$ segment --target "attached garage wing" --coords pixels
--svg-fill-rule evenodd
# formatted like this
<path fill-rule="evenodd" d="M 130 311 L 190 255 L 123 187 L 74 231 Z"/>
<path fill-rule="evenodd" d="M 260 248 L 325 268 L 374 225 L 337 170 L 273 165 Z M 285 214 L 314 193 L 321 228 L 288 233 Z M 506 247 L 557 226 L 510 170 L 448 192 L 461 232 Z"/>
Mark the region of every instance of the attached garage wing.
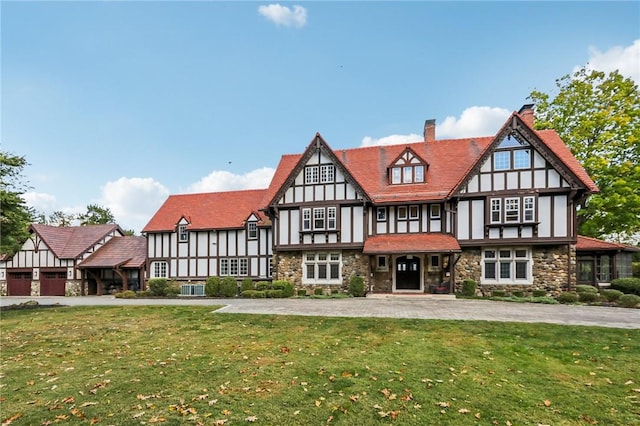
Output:
<path fill-rule="evenodd" d="M 8 271 L 7 276 L 7 290 L 8 296 L 31 296 L 32 271 Z"/>
<path fill-rule="evenodd" d="M 47 271 L 45 270 L 40 272 L 40 296 L 65 296 L 66 270 L 51 270 Z"/>

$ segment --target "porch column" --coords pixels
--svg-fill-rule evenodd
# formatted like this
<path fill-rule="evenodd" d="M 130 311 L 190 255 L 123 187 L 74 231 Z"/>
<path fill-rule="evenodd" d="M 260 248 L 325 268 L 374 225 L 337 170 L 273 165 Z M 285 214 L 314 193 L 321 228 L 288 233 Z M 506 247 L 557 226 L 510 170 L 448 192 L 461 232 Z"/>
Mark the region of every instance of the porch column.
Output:
<path fill-rule="evenodd" d="M 122 279 L 123 287 L 123 291 L 129 290 L 128 289 L 128 280 L 125 272 L 118 268 L 114 268 L 113 271 Z"/>

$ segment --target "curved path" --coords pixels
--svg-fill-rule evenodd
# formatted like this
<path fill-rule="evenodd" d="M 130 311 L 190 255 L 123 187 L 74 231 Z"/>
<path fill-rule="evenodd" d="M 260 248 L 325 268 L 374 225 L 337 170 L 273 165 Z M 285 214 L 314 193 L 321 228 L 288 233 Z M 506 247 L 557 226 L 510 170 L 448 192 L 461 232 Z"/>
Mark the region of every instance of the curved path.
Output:
<path fill-rule="evenodd" d="M 412 297 L 328 299 L 207 299 L 203 298 L 167 299 L 117 299 L 112 296 L 57 297 L 0 297 L 0 306 L 7 306 L 35 299 L 41 305 L 59 304 L 68 306 L 143 305 L 187 305 L 200 306 L 223 305 L 217 312 L 232 313 L 359 317 L 378 317 L 432 319 L 475 320 L 563 324 L 635 329 L 640 329 L 640 309 L 569 305 L 548 305 L 461 299 L 457 300 L 444 300 Z"/>

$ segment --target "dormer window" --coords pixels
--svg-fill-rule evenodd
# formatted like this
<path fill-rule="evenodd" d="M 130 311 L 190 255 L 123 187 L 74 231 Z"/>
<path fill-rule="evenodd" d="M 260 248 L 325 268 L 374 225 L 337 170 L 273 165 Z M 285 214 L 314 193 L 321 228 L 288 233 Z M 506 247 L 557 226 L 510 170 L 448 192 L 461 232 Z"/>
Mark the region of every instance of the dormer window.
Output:
<path fill-rule="evenodd" d="M 395 160 L 389 169 L 389 179 L 392 184 L 402 184 L 425 183 L 425 175 L 428 165 L 411 150 L 408 147 L 403 154 Z"/>
<path fill-rule="evenodd" d="M 253 239 L 257 239 L 258 235 L 258 231 L 257 222 L 247 222 L 247 227 L 248 239 L 253 240 Z"/>
<path fill-rule="evenodd" d="M 179 239 L 180 242 L 184 242 L 188 241 L 188 235 L 187 226 L 186 224 L 184 225 L 179 225 L 178 229 Z"/>

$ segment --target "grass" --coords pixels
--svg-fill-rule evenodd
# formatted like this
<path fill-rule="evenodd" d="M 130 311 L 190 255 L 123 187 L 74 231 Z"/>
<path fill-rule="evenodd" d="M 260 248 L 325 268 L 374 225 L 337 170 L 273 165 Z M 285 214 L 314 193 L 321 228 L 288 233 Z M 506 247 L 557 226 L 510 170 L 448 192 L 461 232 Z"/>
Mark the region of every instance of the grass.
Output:
<path fill-rule="evenodd" d="M 211 307 L 159 306 L 128 307 L 72 307 L 3 312 L 1 320 L 0 407 L 3 425 L 94 424 L 116 425 L 153 424 L 206 424 L 319 425 L 323 424 L 482 425 L 623 425 L 640 424 L 640 330 L 515 323 L 248 315 L 211 313 Z"/>

